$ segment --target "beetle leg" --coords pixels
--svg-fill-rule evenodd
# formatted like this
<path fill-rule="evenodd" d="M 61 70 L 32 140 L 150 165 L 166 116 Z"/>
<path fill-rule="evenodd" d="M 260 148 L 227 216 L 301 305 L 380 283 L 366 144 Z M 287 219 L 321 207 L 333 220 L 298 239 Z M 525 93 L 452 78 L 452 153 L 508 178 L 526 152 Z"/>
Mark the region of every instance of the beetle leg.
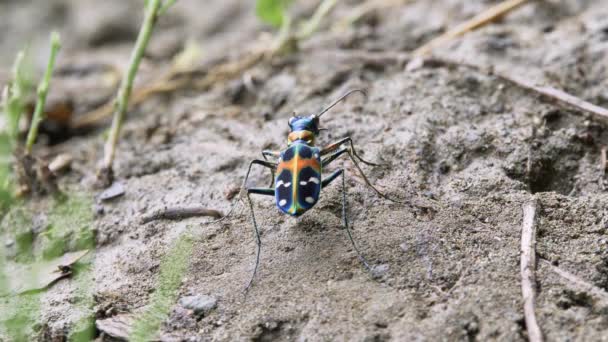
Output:
<path fill-rule="evenodd" d="M 364 160 L 363 158 L 358 155 L 355 148 L 351 137 L 347 137 L 342 139 L 328 145 L 323 148 L 320 153 L 321 155 L 325 155 L 335 151 L 339 149 L 343 144 L 349 143 L 353 155 L 358 159 L 365 164 L 372 166 L 380 166 L 380 164 L 378 164 Z"/>
<path fill-rule="evenodd" d="M 261 241 L 259 231 L 255 217 L 253 205 L 249 194 L 254 194 L 274 196 L 274 189 L 270 188 L 247 188 L 247 198 L 251 214 L 254 229 L 256 238 L 256 244 L 257 248 L 256 253 L 256 260 L 253 273 L 250 280 L 245 288 L 245 292 L 247 292 L 251 286 L 256 275 L 259 264 L 261 248 Z"/>
<path fill-rule="evenodd" d="M 374 186 L 371 183 L 359 165 L 359 164 L 354 156 L 353 152 L 347 147 L 342 147 L 337 151 L 332 154 L 326 158 L 322 160 L 322 168 L 323 168 L 339 157 L 346 153 L 347 153 L 351 160 L 352 161 L 367 185 L 371 188 L 381 197 L 396 203 L 407 204 L 389 197 L 380 191 Z"/>
<path fill-rule="evenodd" d="M 280 158 L 280 151 L 263 150 L 262 153 L 264 160 L 268 161 L 268 157 Z M 269 187 L 273 187 L 274 183 L 275 174 L 274 169 L 271 169 L 271 181 Z"/>
<path fill-rule="evenodd" d="M 341 176 L 339 175 L 345 171 L 342 169 L 340 169 L 335 171 L 327 177 L 324 177 L 322 181 L 322 189 L 326 187 L 328 185 L 339 176 Z"/>
<path fill-rule="evenodd" d="M 261 165 L 270 169 L 273 174 L 278 164 L 264 160 L 255 159 L 250 162 L 245 178 L 243 182 L 242 188 L 246 188 L 246 183 L 248 179 L 252 166 L 255 164 Z"/>
<path fill-rule="evenodd" d="M 323 188 L 328 185 L 339 176 L 342 176 L 342 217 L 343 225 L 346 230 L 349 239 L 361 262 L 368 271 L 371 272 L 371 268 L 367 260 L 365 259 L 356 245 L 352 236 L 352 233 L 349 226 L 347 216 L 347 202 L 346 195 L 345 172 L 343 169 L 340 169 L 335 171 L 329 176 L 322 181 Z"/>

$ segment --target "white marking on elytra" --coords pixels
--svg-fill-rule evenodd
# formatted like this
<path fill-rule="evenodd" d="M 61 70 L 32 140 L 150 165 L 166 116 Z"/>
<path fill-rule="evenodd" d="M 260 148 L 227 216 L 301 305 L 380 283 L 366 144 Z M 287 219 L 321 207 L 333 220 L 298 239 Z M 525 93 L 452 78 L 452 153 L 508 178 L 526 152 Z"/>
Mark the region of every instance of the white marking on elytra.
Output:
<path fill-rule="evenodd" d="M 315 177 L 311 177 L 308 181 L 300 181 L 300 185 L 304 186 L 308 184 L 310 182 L 317 184 L 321 183 L 320 182 L 319 178 Z"/>
<path fill-rule="evenodd" d="M 281 206 L 284 206 L 287 202 L 285 199 L 281 199 L 279 202 L 280 207 Z"/>
<path fill-rule="evenodd" d="M 314 156 L 316 159 L 319 159 L 320 156 L 319 153 L 315 153 Z"/>
<path fill-rule="evenodd" d="M 289 183 L 285 183 L 284 186 L 284 187 L 288 188 L 287 187 L 291 186 L 291 182 L 287 182 Z"/>
<path fill-rule="evenodd" d="M 306 202 L 311 204 L 314 203 L 314 198 L 312 197 L 306 197 L 305 200 Z"/>
<path fill-rule="evenodd" d="M 278 187 L 283 184 L 284 184 L 284 181 L 283 180 L 279 180 L 278 182 L 277 180 L 276 186 Z"/>

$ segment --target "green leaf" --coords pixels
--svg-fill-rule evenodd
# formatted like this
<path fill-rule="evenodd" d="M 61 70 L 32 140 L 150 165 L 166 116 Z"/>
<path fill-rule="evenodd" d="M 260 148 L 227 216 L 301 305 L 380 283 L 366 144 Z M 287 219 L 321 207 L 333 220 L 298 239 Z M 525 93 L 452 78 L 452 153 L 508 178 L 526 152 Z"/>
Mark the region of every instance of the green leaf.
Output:
<path fill-rule="evenodd" d="M 256 5 L 256 14 L 263 22 L 278 28 L 282 26 L 285 16 L 285 12 L 287 8 L 291 2 L 291 0 L 257 0 Z"/>

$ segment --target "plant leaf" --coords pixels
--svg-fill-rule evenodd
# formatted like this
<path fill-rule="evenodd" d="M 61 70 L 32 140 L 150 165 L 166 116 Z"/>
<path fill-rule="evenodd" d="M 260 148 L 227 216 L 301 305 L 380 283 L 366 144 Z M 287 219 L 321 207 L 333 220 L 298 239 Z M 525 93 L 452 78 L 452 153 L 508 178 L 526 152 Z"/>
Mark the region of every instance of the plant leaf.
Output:
<path fill-rule="evenodd" d="M 256 14 L 263 22 L 273 26 L 273 27 L 278 28 L 282 26 L 285 16 L 285 12 L 287 8 L 291 2 L 291 0 L 257 0 L 256 5 Z"/>
<path fill-rule="evenodd" d="M 69 268 L 86 254 L 89 250 L 80 251 L 67 253 L 59 257 L 49 261 L 41 261 L 30 264 L 25 264 L 7 263 L 5 272 L 8 276 L 8 293 L 0 293 L 0 297 L 2 296 L 20 294 L 44 289 L 51 285 L 58 280 L 72 274 L 66 269 Z"/>

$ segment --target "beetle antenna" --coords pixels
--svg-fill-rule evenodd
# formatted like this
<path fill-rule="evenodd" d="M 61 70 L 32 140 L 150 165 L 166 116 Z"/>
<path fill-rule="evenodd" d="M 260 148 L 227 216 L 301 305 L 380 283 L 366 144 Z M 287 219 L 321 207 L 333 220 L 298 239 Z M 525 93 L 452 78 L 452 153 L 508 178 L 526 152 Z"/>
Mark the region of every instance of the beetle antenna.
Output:
<path fill-rule="evenodd" d="M 314 115 L 313 116 L 317 118 L 319 117 L 328 111 L 333 107 L 350 95 L 355 92 L 359 92 L 363 94 L 366 98 L 367 94 L 364 90 L 360 89 L 355 89 L 348 92 L 335 101 L 334 102 L 319 113 Z"/>

